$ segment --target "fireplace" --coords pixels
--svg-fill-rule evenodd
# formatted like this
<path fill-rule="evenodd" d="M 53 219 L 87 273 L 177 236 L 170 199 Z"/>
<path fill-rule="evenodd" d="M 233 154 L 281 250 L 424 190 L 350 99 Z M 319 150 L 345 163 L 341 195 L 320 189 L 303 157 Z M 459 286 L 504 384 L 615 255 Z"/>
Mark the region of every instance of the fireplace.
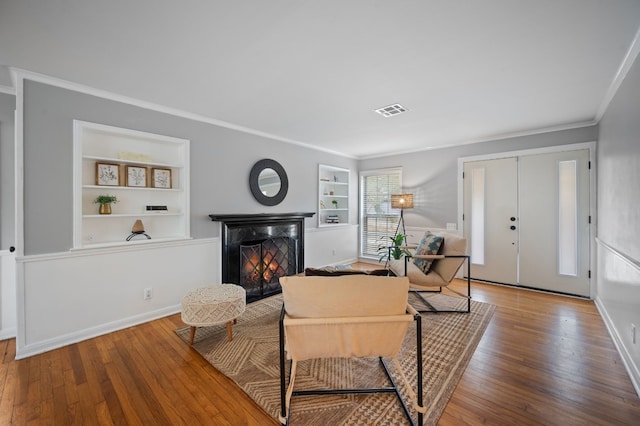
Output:
<path fill-rule="evenodd" d="M 293 275 L 304 271 L 304 217 L 312 217 L 314 213 L 285 213 L 283 214 L 210 215 L 212 220 L 221 222 L 222 260 L 222 282 L 238 284 L 246 289 L 248 303 L 281 292 L 279 277 Z"/>

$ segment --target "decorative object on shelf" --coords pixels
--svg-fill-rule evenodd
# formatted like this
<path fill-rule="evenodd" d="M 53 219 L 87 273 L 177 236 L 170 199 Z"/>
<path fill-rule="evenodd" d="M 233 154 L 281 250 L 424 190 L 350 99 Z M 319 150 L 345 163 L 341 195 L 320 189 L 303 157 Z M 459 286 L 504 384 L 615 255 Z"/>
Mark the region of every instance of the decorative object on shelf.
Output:
<path fill-rule="evenodd" d="M 169 189 L 172 188 L 171 169 L 159 168 L 152 168 L 152 187 L 157 188 Z"/>
<path fill-rule="evenodd" d="M 126 239 L 126 241 L 130 241 L 133 238 L 138 235 L 143 235 L 148 239 L 152 239 L 149 235 L 145 233 L 144 224 L 143 226 L 142 220 L 138 219 L 137 219 L 134 224 L 131 231 L 132 232 Z"/>
<path fill-rule="evenodd" d="M 99 214 L 104 214 L 106 215 L 111 214 L 111 204 L 118 202 L 116 195 L 110 195 L 100 195 L 95 198 L 94 203 L 99 205 Z"/>
<path fill-rule="evenodd" d="M 277 161 L 270 159 L 264 159 L 255 163 L 250 172 L 249 181 L 250 190 L 256 200 L 260 203 L 267 206 L 274 206 L 283 201 L 288 191 L 288 177 L 283 167 Z"/>
<path fill-rule="evenodd" d="M 330 214 L 332 215 L 328 215 L 326 219 L 326 223 L 331 223 L 333 224 L 340 223 L 339 216 L 334 214 Z"/>
<path fill-rule="evenodd" d="M 126 186 L 131 187 L 147 187 L 147 167 L 131 166 L 126 165 Z"/>
<path fill-rule="evenodd" d="M 103 186 L 120 186 L 120 165 L 117 164 L 96 162 L 96 185 Z"/>
<path fill-rule="evenodd" d="M 401 224 L 402 226 L 402 234 L 406 235 L 405 226 L 403 216 L 404 209 L 409 209 L 414 207 L 414 203 L 413 194 L 409 193 L 405 193 L 401 194 L 396 194 L 391 196 L 391 206 L 396 209 L 400 209 L 400 218 L 394 235 L 394 239 L 398 234 Z"/>
<path fill-rule="evenodd" d="M 331 201 L 331 202 L 336 210 L 338 207 L 338 201 L 334 199 L 334 200 Z"/>
<path fill-rule="evenodd" d="M 165 213 L 168 209 L 166 205 L 147 205 L 146 208 L 147 211 L 165 211 Z"/>
<path fill-rule="evenodd" d="M 143 162 L 151 163 L 152 161 L 152 156 L 146 154 L 131 152 L 124 151 L 118 153 L 118 158 L 122 160 L 130 161 Z"/>
<path fill-rule="evenodd" d="M 322 209 L 326 209 L 326 208 L 325 204 L 323 200 L 320 200 L 320 208 Z"/>

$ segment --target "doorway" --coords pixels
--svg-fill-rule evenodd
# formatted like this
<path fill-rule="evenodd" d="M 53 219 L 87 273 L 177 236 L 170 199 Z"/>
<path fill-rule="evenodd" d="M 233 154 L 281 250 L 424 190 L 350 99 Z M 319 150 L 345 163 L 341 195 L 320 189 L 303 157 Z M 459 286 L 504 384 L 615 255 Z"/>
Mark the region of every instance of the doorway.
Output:
<path fill-rule="evenodd" d="M 472 266 L 471 279 L 551 291 L 559 293 L 589 297 L 591 292 L 590 285 L 591 254 L 590 249 L 591 234 L 592 178 L 590 169 L 591 145 L 572 148 L 526 151 L 502 155 L 502 158 L 473 158 L 461 159 L 463 173 L 462 184 L 462 229 L 469 243 Z"/>

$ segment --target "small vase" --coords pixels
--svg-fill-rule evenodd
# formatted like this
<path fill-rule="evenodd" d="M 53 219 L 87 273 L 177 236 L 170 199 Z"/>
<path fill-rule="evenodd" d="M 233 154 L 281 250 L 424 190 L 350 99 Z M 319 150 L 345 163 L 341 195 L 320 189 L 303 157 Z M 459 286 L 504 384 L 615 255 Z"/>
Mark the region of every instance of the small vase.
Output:
<path fill-rule="evenodd" d="M 99 214 L 105 214 L 107 215 L 112 213 L 111 206 L 111 204 L 100 204 L 99 210 Z"/>

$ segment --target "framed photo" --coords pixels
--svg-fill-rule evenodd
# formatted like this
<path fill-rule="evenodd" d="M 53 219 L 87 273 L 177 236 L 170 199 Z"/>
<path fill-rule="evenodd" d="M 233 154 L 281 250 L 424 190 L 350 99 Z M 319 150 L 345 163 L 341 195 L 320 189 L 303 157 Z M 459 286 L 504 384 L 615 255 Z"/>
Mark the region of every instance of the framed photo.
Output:
<path fill-rule="evenodd" d="M 103 186 L 120 186 L 120 165 L 116 164 L 104 163 L 96 162 L 96 185 Z"/>
<path fill-rule="evenodd" d="M 152 168 L 151 186 L 155 188 L 163 188 L 168 189 L 172 187 L 171 173 L 171 169 L 157 168 Z"/>
<path fill-rule="evenodd" d="M 131 187 L 147 187 L 147 171 L 146 167 L 132 166 L 126 166 L 126 186 Z"/>

